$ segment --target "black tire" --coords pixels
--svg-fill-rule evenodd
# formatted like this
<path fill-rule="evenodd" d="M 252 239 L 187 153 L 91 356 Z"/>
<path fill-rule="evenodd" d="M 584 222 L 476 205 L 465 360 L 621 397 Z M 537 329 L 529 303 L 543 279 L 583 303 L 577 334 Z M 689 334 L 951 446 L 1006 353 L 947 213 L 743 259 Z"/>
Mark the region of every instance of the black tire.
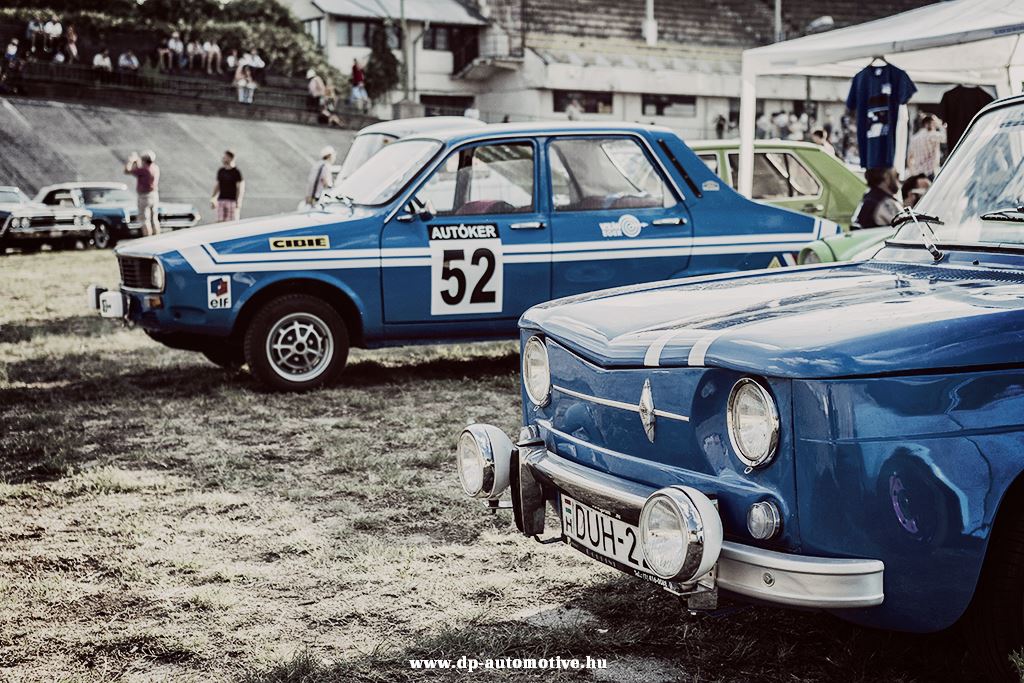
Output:
<path fill-rule="evenodd" d="M 1019 500 L 1010 500 L 1000 508 L 977 589 L 963 624 L 966 638 L 972 654 L 982 671 L 986 672 L 988 680 L 1022 681 L 1022 672 L 1018 672 L 1008 659 L 1012 653 L 1024 651 L 1024 504 Z"/>
<path fill-rule="evenodd" d="M 226 343 L 223 346 L 211 347 L 201 351 L 202 355 L 216 365 L 226 370 L 233 371 L 239 370 L 245 364 L 245 359 L 241 349 L 240 349 Z"/>
<path fill-rule="evenodd" d="M 93 221 L 93 227 L 92 240 L 95 247 L 99 249 L 110 249 L 114 247 L 118 241 L 114 232 L 108 224 L 103 221 Z"/>
<path fill-rule="evenodd" d="M 246 331 L 243 345 L 245 358 L 251 371 L 260 383 L 273 390 L 299 392 L 320 387 L 334 380 L 345 366 L 350 344 L 346 326 L 340 314 L 326 302 L 318 297 L 302 294 L 293 294 L 279 297 L 268 302 L 255 314 Z M 274 350 L 276 344 L 288 350 Z"/>

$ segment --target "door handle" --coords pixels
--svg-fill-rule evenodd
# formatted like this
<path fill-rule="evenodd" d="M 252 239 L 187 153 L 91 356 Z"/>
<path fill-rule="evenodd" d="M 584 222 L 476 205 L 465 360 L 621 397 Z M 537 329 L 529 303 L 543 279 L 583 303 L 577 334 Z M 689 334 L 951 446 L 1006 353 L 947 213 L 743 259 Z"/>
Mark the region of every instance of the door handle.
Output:
<path fill-rule="evenodd" d="M 510 224 L 510 229 L 520 230 L 529 229 L 542 229 L 546 226 L 543 221 L 527 221 L 525 222 L 519 222 Z"/>
<path fill-rule="evenodd" d="M 685 225 L 687 221 L 685 218 L 677 217 L 670 217 L 668 218 L 662 218 L 656 219 L 652 221 L 652 225 L 657 226 L 682 225 Z"/>

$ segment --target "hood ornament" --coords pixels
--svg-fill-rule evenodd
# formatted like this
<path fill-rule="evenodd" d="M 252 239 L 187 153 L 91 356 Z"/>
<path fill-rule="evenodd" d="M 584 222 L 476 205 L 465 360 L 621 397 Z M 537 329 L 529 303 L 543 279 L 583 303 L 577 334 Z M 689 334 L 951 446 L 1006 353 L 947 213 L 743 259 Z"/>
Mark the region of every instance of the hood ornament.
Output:
<path fill-rule="evenodd" d="M 644 384 L 641 395 L 640 401 L 638 407 L 638 411 L 648 439 L 653 444 L 655 440 L 655 423 L 656 419 L 654 401 L 650 382 L 648 378 Z"/>

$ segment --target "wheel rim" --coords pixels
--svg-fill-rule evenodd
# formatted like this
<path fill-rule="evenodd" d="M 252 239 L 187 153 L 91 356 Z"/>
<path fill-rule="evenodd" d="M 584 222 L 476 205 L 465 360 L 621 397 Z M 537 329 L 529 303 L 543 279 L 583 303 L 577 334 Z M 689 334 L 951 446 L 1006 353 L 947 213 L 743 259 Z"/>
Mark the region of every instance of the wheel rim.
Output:
<path fill-rule="evenodd" d="M 110 238 L 109 230 L 107 228 L 105 224 L 101 223 L 94 224 L 93 239 L 94 243 L 97 248 L 104 249 L 109 246 Z"/>
<path fill-rule="evenodd" d="M 309 313 L 299 312 L 282 317 L 272 326 L 266 338 L 266 353 L 272 369 L 282 378 L 294 382 L 308 381 L 316 378 L 325 372 L 333 357 L 334 351 L 334 340 L 330 328 L 321 318 Z"/>

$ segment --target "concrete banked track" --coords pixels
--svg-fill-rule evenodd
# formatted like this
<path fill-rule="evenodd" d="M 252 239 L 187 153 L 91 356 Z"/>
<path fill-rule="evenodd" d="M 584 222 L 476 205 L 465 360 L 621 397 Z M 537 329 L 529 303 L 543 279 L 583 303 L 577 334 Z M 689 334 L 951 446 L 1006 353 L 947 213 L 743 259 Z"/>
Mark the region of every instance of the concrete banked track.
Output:
<path fill-rule="evenodd" d="M 43 185 L 73 180 L 132 181 L 121 173 L 124 160 L 133 151 L 153 149 L 163 172 L 160 187 L 162 200 L 194 203 L 207 223 L 213 219 L 209 198 L 223 149 L 235 150 L 247 187 L 243 218 L 292 211 L 303 196 L 310 166 L 323 146 L 331 143 L 343 157 L 355 132 L 294 124 L 144 111 L 16 98 L 0 99 L 0 185 L 18 185 L 31 196 Z"/>

